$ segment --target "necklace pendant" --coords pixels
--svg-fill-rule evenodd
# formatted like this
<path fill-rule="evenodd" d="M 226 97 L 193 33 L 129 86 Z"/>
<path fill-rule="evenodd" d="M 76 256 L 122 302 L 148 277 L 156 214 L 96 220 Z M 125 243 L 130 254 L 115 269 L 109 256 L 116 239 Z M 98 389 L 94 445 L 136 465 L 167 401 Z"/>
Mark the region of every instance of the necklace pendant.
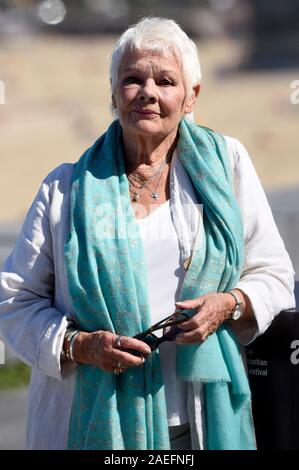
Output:
<path fill-rule="evenodd" d="M 152 196 L 153 199 L 157 200 L 158 198 L 158 193 L 154 192 L 153 192 L 151 196 Z"/>

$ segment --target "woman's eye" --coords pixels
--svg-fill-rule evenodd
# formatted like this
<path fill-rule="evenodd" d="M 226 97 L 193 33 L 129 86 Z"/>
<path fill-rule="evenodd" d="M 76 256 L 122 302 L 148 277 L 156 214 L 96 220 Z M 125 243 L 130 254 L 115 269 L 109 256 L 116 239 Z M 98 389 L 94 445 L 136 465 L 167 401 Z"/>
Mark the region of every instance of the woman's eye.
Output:
<path fill-rule="evenodd" d="M 128 77 L 124 79 L 124 83 L 127 84 L 140 83 L 140 79 L 137 77 L 132 76 Z"/>
<path fill-rule="evenodd" d="M 160 82 L 161 85 L 166 86 L 172 86 L 173 84 L 172 80 L 168 79 L 162 79 Z"/>

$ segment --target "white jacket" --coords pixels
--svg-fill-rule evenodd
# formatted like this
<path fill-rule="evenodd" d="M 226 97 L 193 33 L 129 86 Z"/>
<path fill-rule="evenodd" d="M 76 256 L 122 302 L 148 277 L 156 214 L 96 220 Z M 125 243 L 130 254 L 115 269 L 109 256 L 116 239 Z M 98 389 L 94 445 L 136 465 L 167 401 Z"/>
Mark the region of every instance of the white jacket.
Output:
<path fill-rule="evenodd" d="M 64 261 L 64 243 L 69 224 L 70 186 L 73 168 L 73 164 L 63 164 L 50 173 L 45 179 L 27 215 L 19 238 L 13 251 L 6 261 L 0 274 L 0 328 L 5 339 L 23 360 L 33 368 L 29 391 L 27 427 L 27 445 L 29 449 L 65 449 L 67 445 L 69 420 L 75 384 L 76 366 L 71 364 L 60 365 L 60 354 L 67 322 L 66 316 L 72 313 L 72 308 L 69 300 Z M 292 265 L 276 226 L 262 187 L 245 148 L 236 139 L 226 138 L 233 157 L 233 165 L 235 192 L 243 217 L 245 233 L 245 262 L 241 278 L 237 286 L 250 297 L 258 327 L 255 331 L 247 330 L 239 333 L 239 339 L 242 344 L 247 344 L 266 330 L 275 316 L 282 310 L 295 307 L 293 291 L 294 285 L 294 274 Z M 195 418 L 193 429 L 202 425 L 197 420 L 197 403 L 199 399 L 195 387 L 190 412 Z"/>

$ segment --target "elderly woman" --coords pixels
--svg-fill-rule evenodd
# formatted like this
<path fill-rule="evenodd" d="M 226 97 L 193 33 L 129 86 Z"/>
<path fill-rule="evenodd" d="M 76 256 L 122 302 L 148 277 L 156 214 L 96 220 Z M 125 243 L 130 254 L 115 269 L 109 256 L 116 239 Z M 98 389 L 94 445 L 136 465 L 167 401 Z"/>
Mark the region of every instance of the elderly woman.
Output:
<path fill-rule="evenodd" d="M 242 359 L 242 344 L 247 344 L 266 329 L 279 310 L 294 307 L 292 266 L 276 227 L 262 188 L 246 151 L 238 141 L 197 125 L 189 119 L 200 90 L 201 72 L 195 45 L 173 20 L 145 18 L 122 34 L 113 52 L 111 67 L 112 106 L 118 118 L 75 165 L 63 164 L 46 177 L 29 211 L 16 246 L 2 269 L 0 308 L 1 329 L 7 341 L 32 368 L 27 433 L 28 449 L 255 449 L 249 385 Z M 170 327 L 156 335 L 140 334 L 156 323 Z M 175 312 L 171 320 L 161 321 Z"/>

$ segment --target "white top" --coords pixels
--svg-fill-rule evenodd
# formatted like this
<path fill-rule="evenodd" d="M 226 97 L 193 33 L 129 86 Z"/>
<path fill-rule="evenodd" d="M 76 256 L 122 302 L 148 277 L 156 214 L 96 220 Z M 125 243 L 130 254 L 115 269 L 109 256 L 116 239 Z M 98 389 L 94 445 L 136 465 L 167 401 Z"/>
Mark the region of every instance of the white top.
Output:
<path fill-rule="evenodd" d="M 148 273 L 148 287 L 152 324 L 161 320 L 175 311 L 175 302 L 178 297 L 185 273 L 180 253 L 177 235 L 172 222 L 169 201 L 167 201 L 152 212 L 148 216 L 137 220 L 143 242 Z M 168 422 L 169 426 L 181 425 L 188 422 L 187 403 L 187 384 L 176 376 L 176 343 L 166 341 L 159 346 L 161 364 L 165 388 Z M 160 337 L 163 330 L 159 330 L 155 334 Z"/>
<path fill-rule="evenodd" d="M 76 366 L 69 364 L 60 365 L 60 354 L 67 324 L 66 315 L 72 312 L 69 296 L 64 261 L 64 241 L 69 228 L 70 200 L 70 188 L 73 164 L 62 164 L 46 177 L 26 217 L 20 236 L 12 253 L 5 263 L 0 274 L 0 326 L 2 335 L 19 356 L 33 368 L 28 399 L 27 442 L 28 449 L 66 449 L 67 443 L 69 422 L 75 384 Z M 243 215 L 245 244 L 245 261 L 241 278 L 237 286 L 249 296 L 258 325 L 256 330 L 239 332 L 239 341 L 245 345 L 268 328 L 275 315 L 284 309 L 292 308 L 296 305 L 293 293 L 294 282 L 292 265 L 276 227 L 265 195 L 247 152 L 240 142 L 231 138 L 226 138 L 228 145 L 233 149 L 235 193 Z M 189 421 L 193 429 L 192 436 L 201 432 L 200 406 L 202 402 L 196 384 L 188 383 L 188 391 L 193 390 L 188 401 Z"/>

